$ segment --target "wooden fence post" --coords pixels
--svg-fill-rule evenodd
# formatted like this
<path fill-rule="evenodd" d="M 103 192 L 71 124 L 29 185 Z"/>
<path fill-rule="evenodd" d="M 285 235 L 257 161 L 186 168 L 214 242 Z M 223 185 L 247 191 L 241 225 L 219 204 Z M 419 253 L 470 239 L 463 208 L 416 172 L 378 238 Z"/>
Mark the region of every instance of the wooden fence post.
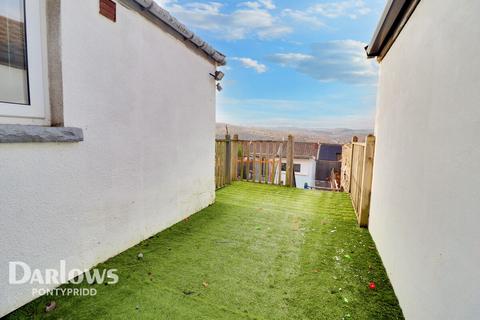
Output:
<path fill-rule="evenodd" d="M 228 133 L 225 137 L 225 184 L 231 184 L 231 171 L 232 157 L 232 153 L 231 138 L 229 134 Z"/>
<path fill-rule="evenodd" d="M 349 182 L 348 191 L 346 192 L 350 193 L 352 189 L 352 180 L 353 168 L 354 150 L 355 146 L 354 143 L 358 142 L 358 138 L 357 136 L 353 136 L 355 137 L 352 137 L 351 147 L 352 145 L 351 152 L 350 162 L 349 175 Z"/>
<path fill-rule="evenodd" d="M 360 202 L 360 207 L 358 219 L 361 227 L 367 227 L 368 225 L 370 205 L 371 193 L 372 182 L 373 174 L 374 156 L 375 150 L 375 136 L 369 135 L 366 139 L 365 145 L 364 160 L 363 167 Z"/>
<path fill-rule="evenodd" d="M 238 143 L 239 138 L 238 134 L 235 134 L 233 138 L 232 147 L 232 156 L 231 154 L 232 161 L 232 165 L 231 180 L 233 181 L 237 181 L 238 177 L 238 154 L 239 150 Z"/>
<path fill-rule="evenodd" d="M 294 176 L 293 178 L 294 172 L 294 162 L 293 164 L 294 158 L 294 140 L 292 135 L 288 135 L 287 151 L 287 155 L 286 176 L 286 186 L 290 187 L 294 187 Z"/>

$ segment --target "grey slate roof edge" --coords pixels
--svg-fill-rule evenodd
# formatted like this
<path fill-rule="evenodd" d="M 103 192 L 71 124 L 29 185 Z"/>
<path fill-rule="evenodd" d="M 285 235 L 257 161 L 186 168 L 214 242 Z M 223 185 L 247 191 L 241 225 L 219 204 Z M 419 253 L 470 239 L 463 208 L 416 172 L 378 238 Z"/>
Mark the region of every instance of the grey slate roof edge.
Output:
<path fill-rule="evenodd" d="M 31 143 L 36 142 L 40 143 L 59 142 L 80 142 L 84 140 L 82 129 L 69 127 L 48 127 L 29 125 L 14 125 L 2 124 L 0 127 L 0 143 Z"/>
<path fill-rule="evenodd" d="M 220 65 L 226 65 L 226 56 L 215 49 L 196 35 L 174 17 L 166 10 L 161 7 L 153 0 L 131 0 L 136 3 L 142 8 L 147 11 L 154 17 L 164 23 L 176 32 L 182 36 L 188 41 L 201 50 L 216 62 Z"/>

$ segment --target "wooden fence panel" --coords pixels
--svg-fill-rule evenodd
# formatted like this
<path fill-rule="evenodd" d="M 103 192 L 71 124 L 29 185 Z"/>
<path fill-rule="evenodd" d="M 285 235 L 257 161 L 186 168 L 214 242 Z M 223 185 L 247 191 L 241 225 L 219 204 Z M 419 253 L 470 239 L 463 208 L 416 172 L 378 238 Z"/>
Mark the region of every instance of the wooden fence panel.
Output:
<path fill-rule="evenodd" d="M 282 174 L 282 161 L 286 155 L 287 170 L 286 174 L 287 186 L 293 186 L 294 181 L 293 162 L 294 139 L 290 135 L 288 142 L 270 141 L 245 141 L 239 140 L 236 134 L 232 141 L 228 135 L 225 140 L 216 140 L 215 149 L 215 173 L 216 189 L 222 188 L 233 181 L 241 180 L 266 184 L 270 184 L 283 185 Z"/>
<path fill-rule="evenodd" d="M 342 154 L 342 186 L 345 191 L 351 193 L 352 204 L 356 213 L 359 225 L 363 227 L 367 227 L 369 214 L 373 171 L 375 143 L 375 138 L 372 134 L 366 137 L 365 143 L 359 143 L 355 136 L 350 145 L 344 147 L 343 150 L 347 150 L 346 154 Z"/>

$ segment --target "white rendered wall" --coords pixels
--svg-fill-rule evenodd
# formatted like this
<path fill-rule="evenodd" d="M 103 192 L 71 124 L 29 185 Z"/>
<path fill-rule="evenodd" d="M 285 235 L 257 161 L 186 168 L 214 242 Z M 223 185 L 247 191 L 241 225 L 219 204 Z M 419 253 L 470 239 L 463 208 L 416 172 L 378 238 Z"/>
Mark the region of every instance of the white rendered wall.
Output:
<path fill-rule="evenodd" d="M 296 184 L 297 188 L 304 189 L 304 185 L 306 182 L 310 186 L 315 186 L 316 161 L 312 159 L 306 159 L 294 158 L 294 164 L 301 164 L 301 172 L 295 172 Z M 286 173 L 282 170 L 282 181 L 286 182 Z"/>
<path fill-rule="evenodd" d="M 410 20 L 381 64 L 376 127 L 377 140 L 370 220 L 370 230 L 378 248 L 407 319 L 427 320 L 432 319 L 480 319 L 480 149 L 478 140 L 480 129 L 480 25 L 479 20 L 480 0 L 448 0 L 442 1 L 422 0 Z"/>
<path fill-rule="evenodd" d="M 0 144 L 0 175 L 2 183 L 0 189 L 0 316 L 5 314 L 33 299 L 29 286 L 8 285 L 8 261 L 24 261 L 36 269 L 58 268 L 60 259 L 67 260 L 67 268 L 89 268 L 117 254 L 211 204 L 214 200 L 215 82 L 209 75 L 216 67 L 197 53 L 135 12 L 130 11 L 118 4 L 117 23 L 113 23 L 98 14 L 98 0 L 62 1 L 62 41 L 65 125 L 84 129 L 85 141 L 77 144 Z"/>

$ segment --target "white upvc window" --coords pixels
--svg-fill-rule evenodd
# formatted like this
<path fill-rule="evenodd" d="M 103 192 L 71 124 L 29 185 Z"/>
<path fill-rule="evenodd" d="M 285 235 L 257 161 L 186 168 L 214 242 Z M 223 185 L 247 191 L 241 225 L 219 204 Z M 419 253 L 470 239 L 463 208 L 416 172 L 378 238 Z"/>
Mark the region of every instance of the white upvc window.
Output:
<path fill-rule="evenodd" d="M 33 123 L 46 124 L 49 118 L 49 111 L 47 100 L 45 62 L 45 54 L 43 48 L 43 38 L 45 27 L 41 8 L 44 1 L 36 0 L 0 0 L 0 123 Z"/>

